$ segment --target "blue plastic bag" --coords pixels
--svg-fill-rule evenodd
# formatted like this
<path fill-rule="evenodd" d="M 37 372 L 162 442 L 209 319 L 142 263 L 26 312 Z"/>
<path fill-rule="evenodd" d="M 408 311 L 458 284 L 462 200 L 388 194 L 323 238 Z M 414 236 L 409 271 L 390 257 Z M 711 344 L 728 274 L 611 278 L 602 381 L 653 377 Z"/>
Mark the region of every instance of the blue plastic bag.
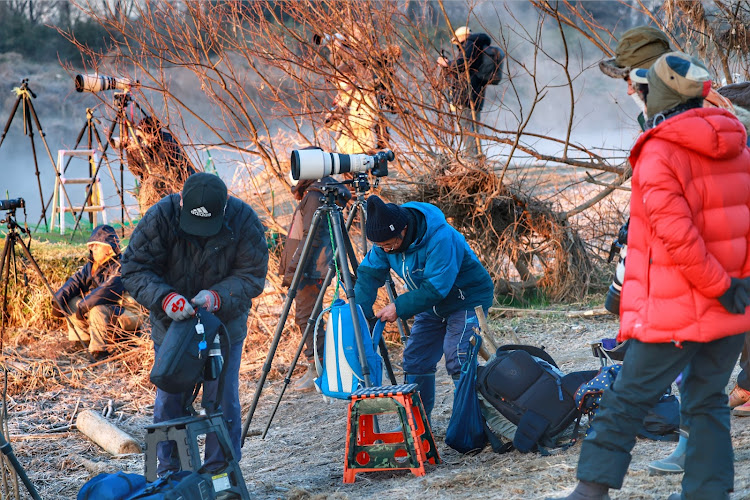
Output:
<path fill-rule="evenodd" d="M 455 394 L 451 418 L 446 432 L 445 443 L 461 453 L 467 453 L 471 451 L 483 448 L 487 442 L 487 436 L 485 432 L 486 424 L 482 414 L 476 388 L 477 372 L 477 354 L 482 341 L 480 336 L 475 334 L 476 344 L 470 347 L 468 356 L 461 369 L 461 374 Z"/>
<path fill-rule="evenodd" d="M 84 484 L 77 496 L 77 500 L 124 500 L 131 497 L 131 495 L 145 487 L 147 483 L 146 479 L 143 475 L 121 472 L 115 473 L 102 473 L 96 476 Z"/>

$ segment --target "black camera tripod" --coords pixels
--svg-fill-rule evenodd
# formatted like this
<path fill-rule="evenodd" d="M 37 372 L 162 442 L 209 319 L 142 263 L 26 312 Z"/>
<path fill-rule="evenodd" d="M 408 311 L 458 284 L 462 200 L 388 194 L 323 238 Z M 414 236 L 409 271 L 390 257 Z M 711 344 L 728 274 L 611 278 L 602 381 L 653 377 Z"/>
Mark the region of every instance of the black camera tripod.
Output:
<path fill-rule="evenodd" d="M 22 104 L 23 124 L 24 135 L 28 135 L 30 141 L 40 199 L 42 213 L 37 225 L 43 221 L 47 230 L 49 228 L 46 215 L 47 209 L 52 200 L 52 198 L 45 204 L 42 188 L 34 135 L 34 125 L 35 125 L 49 158 L 56 177 L 60 177 L 55 161 L 47 143 L 45 134 L 33 105 L 32 98 L 36 98 L 36 94 L 31 90 L 28 84 L 28 78 L 22 80 L 21 85 L 13 90 L 17 93 L 17 98 L 2 133 L 0 137 L 0 146 L 2 146 L 11 124 L 20 105 Z M 73 206 L 70 202 L 67 192 L 61 183 L 63 193 L 69 206 Z"/>
<path fill-rule="evenodd" d="M 336 204 L 338 185 L 329 185 L 322 188 L 324 204 L 316 210 L 306 239 L 302 247 L 299 261 L 293 277 L 261 375 L 258 381 L 251 406 L 243 425 L 242 436 L 242 444 L 244 442 L 280 339 L 293 301 L 296 296 L 299 285 L 311 255 L 312 243 L 321 223 L 330 220 L 335 246 L 333 250 L 333 258 L 317 299 L 293 361 L 287 373 L 275 406 L 262 436 L 265 437 L 284 393 L 291 380 L 291 375 L 302 352 L 306 338 L 315 330 L 316 317 L 320 314 L 327 289 L 336 273 L 337 260 L 347 300 L 351 309 L 354 332 L 359 360 L 366 360 L 357 307 L 354 294 L 354 278 L 356 274 L 357 260 L 348 232 L 356 214 L 355 209 L 350 212 L 348 220 L 344 222 L 343 209 Z M 380 352 L 389 377 L 392 383 L 396 383 L 385 342 L 381 337 Z M 367 362 L 360 362 L 365 386 L 371 387 L 369 368 Z M 345 181 L 339 184 L 353 184 L 355 181 Z"/>
<path fill-rule="evenodd" d="M 0 274 L 3 283 L 2 302 L 0 313 L 0 353 L 5 337 L 5 321 L 7 309 L 7 299 L 11 265 L 16 270 L 15 253 L 15 244 L 19 244 L 26 258 L 39 275 L 48 290 L 54 298 L 54 293 L 34 258 L 31 254 L 27 244 L 21 238 L 20 233 L 28 234 L 29 230 L 18 225 L 15 219 L 15 208 L 8 210 L 5 219 L 0 220 L 1 224 L 7 224 L 8 231 L 2 253 L 2 260 L 0 260 Z M 42 500 L 15 456 L 11 446 L 0 431 L 0 451 L 5 455 L 15 471 L 22 481 L 32 498 L 36 500 Z M 3 368 L 3 373 L 7 378 L 7 370 Z"/>
<path fill-rule="evenodd" d="M 115 115 L 110 124 L 107 133 L 106 141 L 102 143 L 90 110 L 87 109 L 87 122 L 81 130 L 77 139 L 76 145 L 80 142 L 87 128 L 89 132 L 88 138 L 89 150 L 92 145 L 92 130 L 102 154 L 91 178 L 96 178 L 104 161 L 106 163 L 114 182 L 120 202 L 122 227 L 121 234 L 124 238 L 124 225 L 126 216 L 131 223 L 130 214 L 125 210 L 124 189 L 124 168 L 125 162 L 124 151 L 125 137 L 134 137 L 134 123 L 127 117 L 126 108 L 132 102 L 141 114 L 145 114 L 140 106 L 128 91 L 114 93 L 115 109 Z M 115 178 L 105 152 L 111 143 L 116 129 L 121 140 L 118 146 L 119 175 L 119 186 Z M 80 223 L 83 211 L 77 217 L 73 230 L 73 235 Z M 93 193 L 93 182 L 88 188 L 85 199 L 88 200 Z"/>

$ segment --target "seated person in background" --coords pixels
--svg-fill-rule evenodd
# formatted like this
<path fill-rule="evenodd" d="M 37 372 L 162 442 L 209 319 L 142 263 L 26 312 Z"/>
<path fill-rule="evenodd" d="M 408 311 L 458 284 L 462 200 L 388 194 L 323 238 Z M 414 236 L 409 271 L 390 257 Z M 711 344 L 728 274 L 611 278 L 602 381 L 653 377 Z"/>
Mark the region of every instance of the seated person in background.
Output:
<path fill-rule="evenodd" d="M 89 251 L 88 262 L 71 277 L 65 283 L 55 294 L 57 301 L 53 301 L 53 314 L 57 317 L 65 317 L 69 318 L 68 329 L 68 339 L 73 342 L 78 341 L 88 345 L 89 351 L 95 359 L 102 359 L 109 354 L 107 346 L 116 331 L 135 332 L 141 323 L 141 310 L 137 303 L 125 292 L 120 275 L 120 253 L 119 240 L 114 229 L 106 224 L 94 228 L 87 244 Z M 58 302 L 63 306 L 64 310 L 59 309 Z"/>
<path fill-rule="evenodd" d="M 140 121 L 136 127 L 134 133 L 137 140 L 130 139 L 126 145 L 127 162 L 129 170 L 138 178 L 140 183 L 137 194 L 140 211 L 144 213 L 154 204 L 166 195 L 180 192 L 184 183 L 188 176 L 194 174 L 195 170 L 181 146 L 168 130 L 154 116 L 148 116 Z"/>

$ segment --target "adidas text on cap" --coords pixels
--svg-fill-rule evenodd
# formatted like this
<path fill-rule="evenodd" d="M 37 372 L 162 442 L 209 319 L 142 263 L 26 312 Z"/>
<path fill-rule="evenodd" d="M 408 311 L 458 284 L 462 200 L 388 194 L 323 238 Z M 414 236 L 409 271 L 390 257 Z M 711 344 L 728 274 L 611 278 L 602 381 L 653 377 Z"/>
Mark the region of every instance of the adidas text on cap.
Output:
<path fill-rule="evenodd" d="M 223 225 L 224 213 L 227 202 L 227 188 L 223 181 L 216 175 L 205 173 L 195 173 L 186 179 L 182 192 L 182 206 L 180 216 L 180 228 L 187 233 L 199 236 L 212 236 L 218 233 Z"/>

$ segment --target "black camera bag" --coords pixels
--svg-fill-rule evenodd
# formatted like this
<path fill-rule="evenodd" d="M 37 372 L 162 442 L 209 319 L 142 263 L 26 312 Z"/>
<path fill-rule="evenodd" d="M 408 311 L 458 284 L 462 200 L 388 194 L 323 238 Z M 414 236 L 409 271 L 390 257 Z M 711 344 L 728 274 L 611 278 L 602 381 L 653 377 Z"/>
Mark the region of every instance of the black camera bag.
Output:
<path fill-rule="evenodd" d="M 537 347 L 521 345 L 507 345 L 499 348 L 494 359 L 483 366 L 478 367 L 477 388 L 485 399 L 504 416 L 518 427 L 513 441 L 514 445 L 521 453 L 556 446 L 556 437 L 572 423 L 580 419 L 580 413 L 575 405 L 574 394 L 580 384 L 587 380 L 587 374 L 572 373 L 563 377 L 534 358 L 543 360 L 556 369 L 556 363 L 546 351 Z M 577 431 L 576 428 L 570 444 L 575 442 Z"/>
<path fill-rule="evenodd" d="M 219 333 L 222 341 L 222 352 L 228 340 L 226 330 L 222 322 L 213 314 L 202 308 L 197 308 L 195 317 L 182 321 L 173 321 L 166 333 L 165 339 L 159 348 L 150 375 L 151 382 L 160 389 L 166 392 L 176 394 L 193 391 L 197 385 L 203 381 L 204 370 L 209 357 L 209 348 L 216 334 Z M 199 335 L 196 330 L 196 326 L 199 322 L 203 325 L 204 333 Z"/>

